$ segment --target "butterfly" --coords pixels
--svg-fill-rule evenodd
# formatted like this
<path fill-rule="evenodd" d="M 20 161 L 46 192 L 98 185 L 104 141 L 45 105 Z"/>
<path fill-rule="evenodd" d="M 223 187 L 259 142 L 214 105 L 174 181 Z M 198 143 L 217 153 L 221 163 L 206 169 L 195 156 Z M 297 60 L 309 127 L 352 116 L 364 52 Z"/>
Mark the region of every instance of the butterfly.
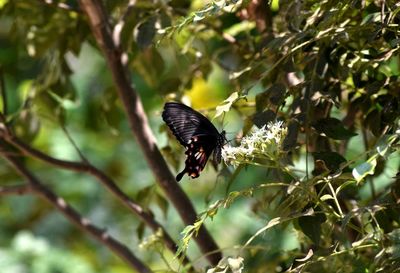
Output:
<path fill-rule="evenodd" d="M 221 149 L 226 141 L 225 136 L 225 131 L 219 132 L 215 127 L 205 116 L 191 108 L 183 104 L 174 102 L 169 102 L 165 104 L 162 116 L 163 119 L 177 139 L 186 149 L 185 154 L 186 154 L 185 167 L 176 177 L 176 181 L 180 181 L 186 172 L 191 178 L 195 178 L 199 177 L 200 173 L 204 168 L 210 155 L 213 153 L 213 157 L 215 164 L 221 163 Z"/>

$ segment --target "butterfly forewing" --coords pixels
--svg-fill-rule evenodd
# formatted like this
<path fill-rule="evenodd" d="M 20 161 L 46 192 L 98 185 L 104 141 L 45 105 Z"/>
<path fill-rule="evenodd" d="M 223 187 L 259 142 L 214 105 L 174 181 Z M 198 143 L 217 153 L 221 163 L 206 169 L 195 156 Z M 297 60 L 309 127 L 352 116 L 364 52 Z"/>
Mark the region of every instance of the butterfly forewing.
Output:
<path fill-rule="evenodd" d="M 198 112 L 187 106 L 179 103 L 170 102 L 165 104 L 163 113 L 162 114 L 163 119 L 169 127 L 178 140 L 183 146 L 187 145 L 190 140 L 192 136 L 204 134 L 210 135 L 208 134 L 214 135 L 217 137 L 219 133 L 212 123 L 208 119 Z"/>
<path fill-rule="evenodd" d="M 196 178 L 204 168 L 209 157 L 213 151 L 216 160 L 220 161 L 221 147 L 222 149 L 224 138 L 224 133 L 220 134 L 214 126 L 208 119 L 198 112 L 187 106 L 179 103 L 170 102 L 165 104 L 164 110 L 162 114 L 163 119 L 181 144 L 187 149 L 185 153 L 187 157 L 185 161 L 185 169 L 175 177 L 179 181 L 186 172 L 191 178 Z"/>

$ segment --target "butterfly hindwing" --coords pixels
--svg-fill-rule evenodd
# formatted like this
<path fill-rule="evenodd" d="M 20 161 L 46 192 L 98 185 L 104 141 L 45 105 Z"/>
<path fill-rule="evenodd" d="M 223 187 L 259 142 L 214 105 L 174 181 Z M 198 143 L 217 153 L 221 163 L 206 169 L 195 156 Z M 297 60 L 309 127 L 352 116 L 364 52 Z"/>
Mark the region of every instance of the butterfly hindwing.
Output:
<path fill-rule="evenodd" d="M 180 181 L 184 174 L 187 173 L 190 177 L 195 178 L 199 176 L 201 171 L 203 170 L 212 151 L 214 147 L 209 145 L 211 143 L 215 140 L 211 137 L 206 135 L 196 136 L 192 137 L 187 146 L 187 149 L 185 153 L 187 157 L 185 161 L 185 168 L 182 172 L 177 175 L 177 181 Z"/>
<path fill-rule="evenodd" d="M 177 175 L 176 179 L 179 181 L 182 179 L 183 175 L 187 173 L 191 178 L 197 178 L 205 166 L 210 155 L 214 150 L 214 159 L 219 163 L 221 159 L 220 156 L 225 137 L 223 131 L 221 135 L 211 122 L 204 116 L 198 112 L 187 106 L 179 103 L 170 102 L 165 104 L 164 110 L 162 114 L 163 119 L 181 144 L 186 148 L 186 157 L 184 170 Z"/>

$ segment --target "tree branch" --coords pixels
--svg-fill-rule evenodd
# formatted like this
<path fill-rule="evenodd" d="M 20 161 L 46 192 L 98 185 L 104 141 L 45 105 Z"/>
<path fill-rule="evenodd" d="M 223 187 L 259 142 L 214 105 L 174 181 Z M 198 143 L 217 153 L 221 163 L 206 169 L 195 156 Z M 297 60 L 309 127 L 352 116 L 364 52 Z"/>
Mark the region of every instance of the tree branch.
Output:
<path fill-rule="evenodd" d="M 56 195 L 54 192 L 44 185 L 31 173 L 25 167 L 16 157 L 12 156 L 7 153 L 2 153 L 3 157 L 9 161 L 10 163 L 21 176 L 25 178 L 30 185 L 32 190 L 53 205 L 78 227 L 92 236 L 97 240 L 101 242 L 123 259 L 137 271 L 143 273 L 148 273 L 152 272 L 147 266 L 132 253 L 130 249 L 111 236 L 111 235 L 92 224 L 89 220 L 83 217 L 62 198 Z"/>
<path fill-rule="evenodd" d="M 118 94 L 122 102 L 127 115 L 131 130 L 143 153 L 160 186 L 174 205 L 186 225 L 191 225 L 196 221 L 197 215 L 191 202 L 188 197 L 179 186 L 176 182 L 156 144 L 155 138 L 149 126 L 147 117 L 142 104 L 141 100 L 136 91 L 131 85 L 126 69 L 121 61 L 122 57 L 121 50 L 115 46 L 111 34 L 111 29 L 109 25 L 102 5 L 100 1 L 92 0 L 79 0 L 80 5 L 87 15 L 92 32 L 100 48 L 103 52 L 117 88 Z M 219 249 L 215 242 L 203 225 L 196 238 L 197 243 L 204 254 L 210 253 Z M 207 256 L 209 261 L 216 266 L 221 257 L 221 252 L 214 252 L 215 254 Z"/>
<path fill-rule="evenodd" d="M 174 254 L 177 250 L 177 245 L 169 234 L 160 223 L 155 220 L 153 214 L 144 209 L 121 190 L 112 179 L 99 169 L 94 166 L 85 158 L 85 162 L 83 163 L 61 160 L 54 158 L 26 144 L 14 136 L 5 133 L 4 139 L 9 143 L 18 149 L 22 153 L 27 156 L 30 156 L 48 164 L 65 169 L 77 172 L 87 173 L 95 177 L 101 183 L 118 199 L 131 211 L 141 219 L 148 226 L 155 232 L 161 230 L 163 234 L 162 240 L 163 239 L 168 249 Z M 185 256 L 183 260 L 184 265 L 190 263 L 189 259 Z M 10 132 L 10 129 L 5 131 Z"/>

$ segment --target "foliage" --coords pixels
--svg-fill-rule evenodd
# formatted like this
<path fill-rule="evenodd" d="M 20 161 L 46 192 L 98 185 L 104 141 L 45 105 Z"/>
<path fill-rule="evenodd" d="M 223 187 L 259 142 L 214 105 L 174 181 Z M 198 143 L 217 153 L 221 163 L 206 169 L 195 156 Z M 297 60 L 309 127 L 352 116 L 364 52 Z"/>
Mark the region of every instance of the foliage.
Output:
<path fill-rule="evenodd" d="M 35 271 L 37 263 L 49 271 L 68 272 L 74 268 L 62 262 L 66 256 L 87 272 L 109 272 L 111 268 L 118 268 L 116 272 L 128 272 L 131 265 L 121 260 L 115 260 L 102 241 L 94 243 L 55 212 L 54 207 L 29 194 L 31 189 L 17 187 L 25 182 L 6 161 L 10 153 L 15 155 L 47 186 L 125 245 L 152 269 L 173 272 L 191 271 L 216 272 L 400 272 L 399 153 L 400 77 L 399 46 L 400 5 L 395 1 L 223 1 L 180 0 L 162 1 L 102 1 L 111 26 L 114 42 L 118 41 L 128 73 L 143 103 L 158 144 L 169 164 L 177 170 L 184 160 L 182 150 L 174 138 L 168 134 L 159 116 L 163 103 L 170 100 L 183 101 L 211 117 L 227 131 L 229 140 L 223 151 L 225 163 L 217 174 L 209 166 L 196 181 L 184 181 L 180 184 L 199 210 L 198 220 L 184 227 L 168 198 L 157 185 L 140 148 L 132 138 L 116 81 L 88 23 L 82 2 L 58 1 L 0 1 L 0 20 L 1 154 L 5 161 L 0 166 L 0 245 L 5 257 L 1 262 Z M 114 198 L 84 172 L 72 173 L 39 161 L 40 156 L 23 151 L 16 139 L 52 157 L 96 166 L 114 180 L 124 193 L 136 202 L 140 209 L 158 221 L 178 244 L 177 252 L 171 254 L 164 239 L 169 235 L 123 209 L 122 201 Z M 210 253 L 200 253 L 190 244 L 206 225 L 223 252 L 223 258 L 210 267 L 203 265 Z M 24 233 L 23 246 L 32 246 L 34 254 L 14 249 Z M 27 229 L 47 239 L 46 244 L 22 231 Z M 44 252 L 34 252 L 42 245 L 46 245 Z M 11 192 L 22 196 L 6 196 Z"/>
<path fill-rule="evenodd" d="M 0 251 L 2 255 L 0 272 L 41 272 L 45 273 L 49 272 L 61 272 L 65 273 L 72 272 L 96 272 L 85 260 L 72 252 L 52 247 L 47 241 L 42 238 L 35 238 L 30 232 L 19 232 L 11 242 L 11 247 Z"/>

